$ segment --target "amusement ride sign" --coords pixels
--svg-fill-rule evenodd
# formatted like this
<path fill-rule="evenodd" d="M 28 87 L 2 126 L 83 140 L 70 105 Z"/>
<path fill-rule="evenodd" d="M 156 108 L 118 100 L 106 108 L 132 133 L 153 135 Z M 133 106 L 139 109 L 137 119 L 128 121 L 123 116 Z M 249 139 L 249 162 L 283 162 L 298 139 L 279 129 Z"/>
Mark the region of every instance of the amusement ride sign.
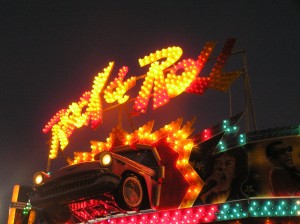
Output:
<path fill-rule="evenodd" d="M 153 110 L 168 103 L 170 99 L 175 97 L 184 92 L 202 95 L 208 88 L 214 88 L 225 92 L 231 84 L 239 75 L 241 71 L 222 73 L 222 69 L 235 43 L 235 39 L 229 39 L 226 43 L 221 53 L 217 58 L 216 62 L 208 77 L 203 77 L 199 76 L 201 71 L 215 47 L 216 42 L 207 42 L 197 59 L 187 59 L 179 60 L 183 52 L 180 47 L 171 47 L 154 52 L 139 60 L 140 67 L 149 66 L 148 72 L 144 75 L 138 76 L 133 76 L 125 80 L 124 79 L 128 72 L 128 67 L 124 66 L 118 70 L 118 76 L 106 86 L 107 81 L 113 69 L 114 62 L 110 62 L 106 68 L 95 77 L 91 91 L 84 92 L 78 102 L 73 102 L 67 109 L 63 109 L 56 113 L 43 129 L 43 133 L 52 132 L 51 141 L 51 147 L 49 155 L 50 160 L 56 158 L 59 149 L 64 150 L 68 144 L 70 137 L 75 129 L 90 125 L 94 129 L 102 123 L 102 115 L 105 108 L 102 108 L 102 103 L 103 97 L 107 104 L 117 103 L 118 104 L 123 104 L 130 101 L 134 101 L 133 110 L 133 114 L 145 113 L 147 108 L 150 97 L 153 97 Z M 136 82 L 141 79 L 144 80 L 136 98 L 130 99 L 126 92 L 136 86 Z"/>

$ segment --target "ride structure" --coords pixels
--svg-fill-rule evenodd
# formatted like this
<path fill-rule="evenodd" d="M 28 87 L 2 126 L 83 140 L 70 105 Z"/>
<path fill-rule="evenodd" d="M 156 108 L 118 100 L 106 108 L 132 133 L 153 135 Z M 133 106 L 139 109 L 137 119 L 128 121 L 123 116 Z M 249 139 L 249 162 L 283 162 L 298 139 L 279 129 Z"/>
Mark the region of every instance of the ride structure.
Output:
<path fill-rule="evenodd" d="M 109 81 L 115 62 L 111 62 L 95 78 L 91 90 L 84 92 L 77 102 L 70 104 L 68 108 L 58 111 L 43 128 L 44 133 L 51 132 L 50 146 L 47 170 L 37 172 L 34 176 L 34 186 L 29 198 L 30 208 L 27 214 L 38 213 L 40 219 L 44 219 L 50 223 L 175 223 L 207 223 L 211 222 L 232 223 L 272 223 L 278 220 L 289 223 L 296 223 L 300 212 L 300 173 L 298 169 L 300 161 L 297 155 L 299 151 L 299 126 L 283 127 L 258 131 L 253 108 L 249 79 L 246 67 L 246 51 L 232 51 L 236 40 L 229 38 L 217 58 L 210 57 L 216 45 L 214 41 L 207 42 L 196 59 L 180 59 L 183 53 L 182 49 L 176 46 L 160 50 L 139 59 L 140 67 L 149 66 L 146 74 L 139 76 L 132 76 L 124 80 L 129 68 L 124 66 L 119 69 L 117 77 Z M 131 124 L 131 117 L 148 113 L 148 107 L 151 102 L 153 111 L 166 105 L 183 93 L 202 95 L 209 89 L 229 92 L 230 111 L 229 118 L 194 134 L 195 120 L 185 121 L 181 117 L 154 129 L 154 119 L 129 132 L 122 126 L 122 110 L 127 112 Z M 91 141 L 89 152 L 74 152 L 74 158 L 65 157 L 67 165 L 51 173 L 51 161 L 57 157 L 59 153 L 64 154 L 71 138 L 76 129 L 89 126 L 93 129 L 100 128 L 105 119 L 103 114 L 116 108 L 120 109 L 117 126 L 113 128 L 106 141 Z M 244 112 L 232 115 L 230 88 L 233 82 L 243 76 L 246 102 Z M 231 72 L 224 72 L 225 65 L 229 57 L 235 55 L 243 55 L 245 68 Z M 215 61 L 208 76 L 202 76 L 203 67 L 210 61 Z M 278 179 L 277 175 L 286 176 L 284 187 Z M 244 132 L 240 129 L 239 122 L 245 118 Z M 129 91 L 138 90 L 135 98 Z M 141 86 L 136 89 L 138 80 L 142 80 Z M 128 105 L 132 105 L 132 111 L 128 113 Z M 250 119 L 254 129 L 250 132 Z"/>

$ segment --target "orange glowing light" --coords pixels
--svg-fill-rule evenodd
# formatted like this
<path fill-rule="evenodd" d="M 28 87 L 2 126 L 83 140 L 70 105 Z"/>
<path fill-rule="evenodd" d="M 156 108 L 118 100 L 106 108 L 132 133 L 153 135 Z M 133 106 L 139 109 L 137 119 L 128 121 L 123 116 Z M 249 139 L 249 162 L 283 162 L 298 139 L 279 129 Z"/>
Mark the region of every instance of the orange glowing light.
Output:
<path fill-rule="evenodd" d="M 89 113 L 91 120 L 91 126 L 94 130 L 98 125 L 102 123 L 102 105 L 100 95 L 109 76 L 114 64 L 114 62 L 110 62 L 108 66 L 109 67 L 106 67 L 102 73 L 98 73 L 98 74 L 95 78 L 93 86 L 91 93 L 91 98 L 88 105 L 87 112 Z"/>
<path fill-rule="evenodd" d="M 128 71 L 128 67 L 124 66 L 119 70 L 118 77 L 112 82 L 108 85 L 104 92 L 104 97 L 107 103 L 112 103 L 116 101 L 118 101 L 119 104 L 122 104 L 126 102 L 129 98 L 129 96 L 128 95 L 124 95 L 128 90 L 135 86 L 136 81 L 136 77 L 134 76 L 128 79 L 124 82 L 123 83 L 123 78 L 124 78 Z M 115 90 L 115 91 L 112 90 L 116 89 Z"/>
<path fill-rule="evenodd" d="M 57 157 L 57 153 L 59 149 L 64 150 L 69 143 L 68 139 L 72 134 L 74 130 L 88 124 L 88 115 L 84 113 L 81 113 L 84 107 L 88 105 L 90 94 L 89 92 L 85 92 L 77 103 L 72 103 L 67 110 L 61 110 L 58 114 L 53 117 L 43 130 L 45 133 L 51 128 L 52 132 L 52 136 L 49 155 L 49 159 L 53 159 Z M 53 119 L 58 123 L 54 124 Z"/>
<path fill-rule="evenodd" d="M 153 88 L 153 107 L 154 109 L 158 107 L 162 106 L 168 102 L 169 98 L 166 85 L 163 71 L 170 66 L 176 62 L 181 56 L 183 52 L 181 48 L 177 47 L 169 47 L 169 48 L 161 50 L 144 57 L 143 59 L 139 59 L 140 66 L 142 67 L 146 65 L 150 64 L 150 67 L 148 71 L 140 91 L 135 102 L 134 110 L 139 113 L 145 113 L 151 93 Z M 165 59 L 164 61 L 158 62 L 158 60 Z"/>
<path fill-rule="evenodd" d="M 213 80 L 215 77 L 216 76 L 220 75 L 225 64 L 227 59 L 228 59 L 229 55 L 230 54 L 233 47 L 236 41 L 236 39 L 228 39 L 224 46 L 222 51 L 220 55 L 219 55 L 215 64 L 211 71 L 210 76 Z"/>
<path fill-rule="evenodd" d="M 194 145 L 192 139 L 188 139 L 193 130 L 191 128 L 193 122 L 188 122 L 182 129 L 178 129 L 177 131 L 173 133 L 172 137 L 169 142 L 174 150 L 178 152 L 179 155 L 176 166 L 178 169 L 185 177 L 190 186 L 184 197 L 182 202 L 179 207 L 184 208 L 191 207 L 199 194 L 204 182 L 189 163 L 189 159 L 192 149 Z"/>
<path fill-rule="evenodd" d="M 58 123 L 61 117 L 66 113 L 66 109 L 61 109 L 63 110 L 58 111 L 50 120 L 45 126 L 43 129 L 43 133 L 47 133 L 52 128 L 54 124 Z"/>
<path fill-rule="evenodd" d="M 195 61 L 191 59 L 187 59 L 189 60 L 183 60 L 176 65 L 174 66 L 170 69 L 170 73 L 167 74 L 166 83 L 167 88 L 169 97 L 173 98 L 177 96 L 186 90 L 186 89 L 197 76 L 198 75 L 200 70 L 199 67 Z M 181 76 L 177 76 L 176 72 L 181 69 L 185 70 L 182 72 Z"/>
<path fill-rule="evenodd" d="M 186 92 L 192 93 L 196 94 L 201 95 L 205 92 L 208 87 L 210 80 L 210 78 L 206 77 L 196 77 L 198 78 L 194 79 L 186 89 Z M 200 71 L 202 69 L 207 61 L 213 50 L 215 48 L 216 42 L 212 41 L 206 43 L 203 49 L 198 57 L 197 63 Z"/>
<path fill-rule="evenodd" d="M 241 71 L 229 72 L 221 72 L 228 58 L 235 43 L 236 39 L 229 39 L 225 44 L 223 50 L 217 58 L 217 60 L 208 77 L 197 77 L 186 90 L 187 92 L 202 95 L 207 88 L 211 88 L 222 91 L 227 91 L 230 86 L 235 79 L 241 74 Z M 201 53 L 198 59 L 198 62 L 206 62 L 207 58 L 207 54 L 210 54 L 216 43 L 214 42 L 208 42 Z"/>
<path fill-rule="evenodd" d="M 200 73 L 212 52 L 217 42 L 207 42 L 204 47 L 199 56 L 197 62 L 191 59 L 183 60 L 176 65 L 171 68 L 170 72 L 167 76 L 166 80 L 169 97 L 174 97 L 180 94 L 188 89 L 190 89 L 190 92 L 194 92 L 199 91 L 203 93 L 207 87 L 208 82 L 205 83 L 206 78 L 197 78 L 197 75 Z M 179 77 L 176 72 L 181 69 L 185 70 Z M 198 79 L 202 79 L 197 82 L 201 82 L 200 87 L 199 85 L 195 87 L 195 83 L 194 82 Z"/>

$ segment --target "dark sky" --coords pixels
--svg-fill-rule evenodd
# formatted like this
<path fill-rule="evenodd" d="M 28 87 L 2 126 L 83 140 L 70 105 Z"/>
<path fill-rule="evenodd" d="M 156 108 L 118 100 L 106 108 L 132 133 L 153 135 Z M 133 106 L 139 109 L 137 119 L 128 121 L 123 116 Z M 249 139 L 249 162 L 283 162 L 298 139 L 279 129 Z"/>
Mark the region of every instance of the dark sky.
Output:
<path fill-rule="evenodd" d="M 257 123 L 259 129 L 300 124 L 299 90 L 300 72 L 299 60 L 300 44 L 300 4 L 298 0 L 233 1 L 201 0 L 129 1 L 115 0 L 113 1 L 36 1 L 36 3 L 9 1 L 0 5 L 0 73 L 1 77 L 0 88 L 1 118 L 0 141 L 1 156 L 0 183 L 0 222 L 5 224 L 8 208 L 8 204 L 14 184 L 31 185 L 33 174 L 37 171 L 46 169 L 48 149 L 47 142 L 51 136 L 43 134 L 41 130 L 48 121 L 59 109 L 67 108 L 70 103 L 77 101 L 83 92 L 91 89 L 94 76 L 112 61 L 116 63 L 112 76 L 116 77 L 117 69 L 124 65 L 129 66 L 129 75 L 142 75 L 146 70 L 138 66 L 138 59 L 158 50 L 171 46 L 180 46 L 183 50 L 183 58 L 196 58 L 205 43 L 211 40 L 219 41 L 212 55 L 217 57 L 227 38 L 236 37 L 237 41 L 234 50 L 247 50 L 247 65 Z M 192 116 L 197 115 L 196 131 L 218 122 L 228 116 L 228 95 L 209 89 L 203 96 L 196 97 L 188 94 L 172 99 L 169 105 L 150 114 L 135 118 L 138 124 L 151 119 L 152 114 L 159 122 L 168 123 L 174 118 L 184 116 L 186 121 Z M 232 87 L 233 113 L 238 112 L 243 106 L 243 79 L 239 78 Z M 99 140 L 109 135 L 104 126 L 113 127 L 117 118 L 112 112 L 104 118 L 105 125 L 97 129 Z M 243 69 L 242 55 L 229 58 L 227 70 Z M 88 128 L 76 132 L 71 140 L 75 149 L 80 147 L 73 142 L 81 141 L 83 135 L 91 132 Z M 202 74 L 207 75 L 210 69 Z"/>

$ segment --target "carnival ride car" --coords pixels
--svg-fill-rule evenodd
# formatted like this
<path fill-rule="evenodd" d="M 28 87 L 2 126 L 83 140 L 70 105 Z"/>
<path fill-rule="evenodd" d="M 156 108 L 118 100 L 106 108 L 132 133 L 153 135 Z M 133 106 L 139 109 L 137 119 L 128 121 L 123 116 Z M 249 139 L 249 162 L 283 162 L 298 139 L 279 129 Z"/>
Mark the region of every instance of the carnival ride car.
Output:
<path fill-rule="evenodd" d="M 155 207 L 158 203 L 162 180 L 164 177 L 164 166 L 161 165 L 159 156 L 155 148 L 145 145 L 138 145 L 134 150 L 129 146 L 115 148 L 110 151 L 104 151 L 96 155 L 93 161 L 67 166 L 55 172 L 50 175 L 43 172 L 37 172 L 34 176 L 34 190 L 30 199 L 32 205 L 43 209 L 43 217 L 50 223 L 56 223 L 67 222 L 71 217 L 70 204 L 75 202 L 86 201 L 93 202 L 98 209 L 94 211 L 93 217 L 102 216 L 113 211 L 124 210 L 151 209 Z M 76 219 L 76 211 L 73 217 L 78 221 L 82 221 Z"/>

